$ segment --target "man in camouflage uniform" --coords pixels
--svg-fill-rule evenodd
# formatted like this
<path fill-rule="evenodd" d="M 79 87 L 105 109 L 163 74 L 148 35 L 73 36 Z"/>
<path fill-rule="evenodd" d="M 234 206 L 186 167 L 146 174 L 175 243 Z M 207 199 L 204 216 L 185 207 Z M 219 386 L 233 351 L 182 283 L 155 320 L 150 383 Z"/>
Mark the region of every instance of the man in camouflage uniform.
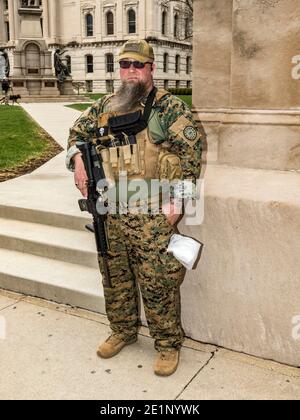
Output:
<path fill-rule="evenodd" d="M 136 341 L 139 324 L 137 282 L 140 287 L 147 320 L 150 332 L 155 341 L 155 348 L 158 352 L 154 370 L 157 375 L 168 376 L 175 372 L 179 361 L 179 353 L 184 337 L 180 319 L 180 286 L 184 278 L 185 268 L 166 250 L 180 215 L 172 198 L 168 214 L 161 210 L 158 214 L 133 212 L 126 214 L 108 214 L 106 224 L 110 256 L 108 264 L 112 283 L 112 288 L 104 287 L 107 314 L 113 334 L 99 347 L 97 354 L 103 358 L 109 358 L 118 353 L 123 347 Z M 75 183 L 83 196 L 87 196 L 86 182 L 87 178 L 81 155 L 76 145 L 93 139 L 99 126 L 99 122 L 105 113 L 110 111 L 127 112 L 145 103 L 146 99 L 153 88 L 153 74 L 155 69 L 153 49 L 145 40 L 127 41 L 123 47 L 119 57 L 122 86 L 117 94 L 104 97 L 92 105 L 76 122 L 71 130 L 68 144 L 67 167 L 75 172 Z M 164 147 L 176 159 L 181 170 L 181 179 L 196 182 L 200 175 L 201 143 L 203 131 L 198 128 L 187 105 L 178 98 L 159 88 L 156 93 L 148 128 L 148 145 L 152 149 L 146 160 L 145 167 L 157 148 Z M 103 275 L 103 262 L 100 257 L 99 264 L 100 270 Z M 154 174 L 152 163 L 148 173 Z M 140 178 L 145 178 L 145 173 Z"/>

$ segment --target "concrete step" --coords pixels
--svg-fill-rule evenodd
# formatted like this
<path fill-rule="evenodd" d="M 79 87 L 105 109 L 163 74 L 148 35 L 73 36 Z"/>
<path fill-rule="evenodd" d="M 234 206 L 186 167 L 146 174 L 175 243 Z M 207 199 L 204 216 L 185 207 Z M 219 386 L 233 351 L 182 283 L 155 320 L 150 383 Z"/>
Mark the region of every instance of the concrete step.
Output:
<path fill-rule="evenodd" d="M 20 252 L 0 248 L 0 288 L 9 290 L 33 296 L 98 312 L 105 313 L 103 290 L 101 283 L 101 278 L 98 269 L 78 265 L 27 254 Z"/>
<path fill-rule="evenodd" d="M 91 216 L 87 213 L 78 213 L 73 215 L 69 213 L 62 213 L 53 211 L 46 211 L 36 208 L 16 207 L 18 206 L 10 205 L 0 204 L 0 218 L 17 220 L 57 227 L 59 227 L 81 231 L 85 231 L 85 225 L 91 221 Z M 77 209 L 76 204 L 74 200 L 74 213 Z"/>
<path fill-rule="evenodd" d="M 6 249 L 48 258 L 89 267 L 97 269 L 98 267 L 94 235 L 86 231 L 80 231 L 58 227 L 50 226 L 22 221 L 0 218 L 0 247 Z"/>

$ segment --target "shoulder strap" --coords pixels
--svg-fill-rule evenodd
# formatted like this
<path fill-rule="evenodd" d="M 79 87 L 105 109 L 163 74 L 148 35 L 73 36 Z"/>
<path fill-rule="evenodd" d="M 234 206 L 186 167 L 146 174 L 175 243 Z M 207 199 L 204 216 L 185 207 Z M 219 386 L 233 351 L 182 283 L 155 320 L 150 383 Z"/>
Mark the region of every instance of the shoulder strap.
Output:
<path fill-rule="evenodd" d="M 101 108 L 100 112 L 103 112 L 105 106 L 112 97 L 115 96 L 115 93 L 111 93 L 113 94 L 109 94 L 105 96 L 102 105 L 101 103 Z"/>
<path fill-rule="evenodd" d="M 108 122 L 110 127 L 112 127 L 114 133 L 118 131 L 118 130 L 131 135 L 135 135 L 147 128 L 151 113 L 157 89 L 154 87 L 148 96 L 145 106 L 144 113 L 140 110 L 132 113 L 114 117 L 109 118 Z"/>
<path fill-rule="evenodd" d="M 151 113 L 154 100 L 156 96 L 157 89 L 158 88 L 154 87 L 148 96 L 145 107 L 144 113 L 142 119 L 146 125 L 147 127 L 148 123 Z"/>

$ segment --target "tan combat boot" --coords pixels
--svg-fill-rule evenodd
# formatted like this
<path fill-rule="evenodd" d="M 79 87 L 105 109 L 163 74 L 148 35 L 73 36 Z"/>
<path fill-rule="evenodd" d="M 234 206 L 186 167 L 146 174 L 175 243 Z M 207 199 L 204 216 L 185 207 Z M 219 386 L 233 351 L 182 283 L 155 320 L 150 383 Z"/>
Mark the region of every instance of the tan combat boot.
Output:
<path fill-rule="evenodd" d="M 119 338 L 117 334 L 112 334 L 105 342 L 100 345 L 97 351 L 97 354 L 99 357 L 107 359 L 112 357 L 119 353 L 122 349 L 124 347 L 127 345 L 132 344 L 137 341 L 137 337 L 135 337 L 130 341 L 126 342 Z"/>
<path fill-rule="evenodd" d="M 154 371 L 156 375 L 161 376 L 169 376 L 173 374 L 176 370 L 178 366 L 179 360 L 179 350 L 175 349 L 170 349 L 172 350 L 160 351 L 158 353 L 157 358 L 155 364 Z"/>

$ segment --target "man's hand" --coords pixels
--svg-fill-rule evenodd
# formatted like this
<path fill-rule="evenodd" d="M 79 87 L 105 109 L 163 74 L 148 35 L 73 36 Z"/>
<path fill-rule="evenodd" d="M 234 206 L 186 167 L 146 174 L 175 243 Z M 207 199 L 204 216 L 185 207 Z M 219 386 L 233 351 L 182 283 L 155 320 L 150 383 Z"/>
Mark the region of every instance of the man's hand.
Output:
<path fill-rule="evenodd" d="M 180 217 L 182 213 L 182 202 L 181 200 L 177 200 L 171 199 L 170 203 L 163 204 L 162 207 L 162 211 L 166 216 L 168 221 L 172 226 L 176 224 Z"/>
<path fill-rule="evenodd" d="M 88 178 L 86 172 L 81 154 L 80 152 L 73 157 L 75 170 L 74 175 L 75 184 L 77 188 L 78 188 L 83 196 L 83 197 L 87 198 L 87 186 Z"/>

